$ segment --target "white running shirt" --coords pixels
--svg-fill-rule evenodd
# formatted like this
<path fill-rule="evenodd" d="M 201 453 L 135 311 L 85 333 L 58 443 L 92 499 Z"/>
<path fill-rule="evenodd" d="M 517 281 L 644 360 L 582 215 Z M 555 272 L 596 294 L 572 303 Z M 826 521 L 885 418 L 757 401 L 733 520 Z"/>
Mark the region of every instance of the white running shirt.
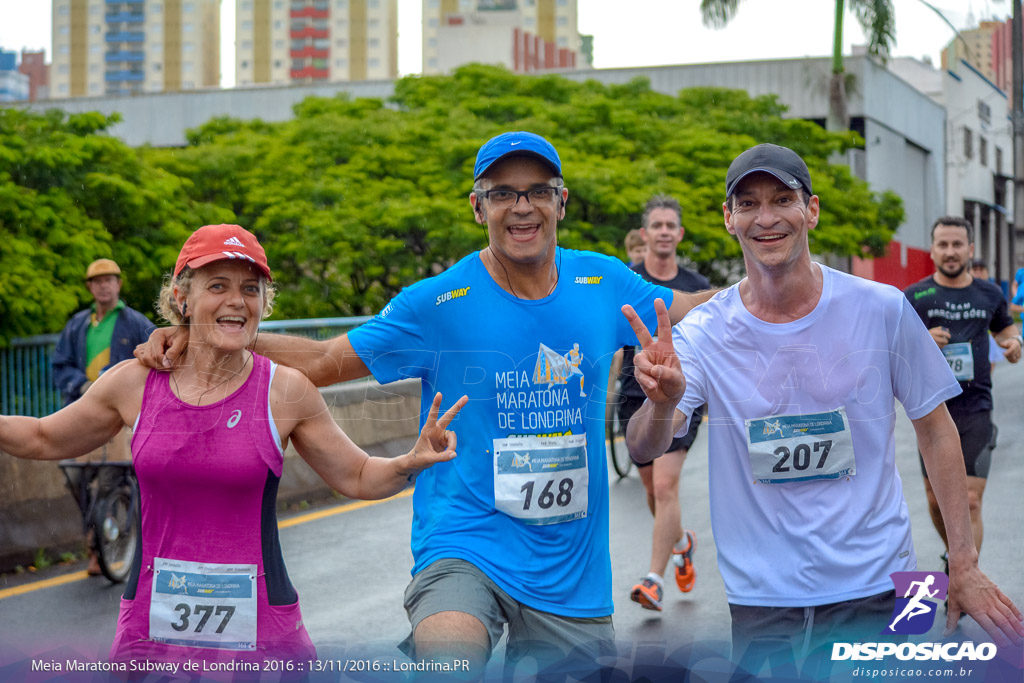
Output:
<path fill-rule="evenodd" d="M 672 336 L 688 386 L 677 408 L 687 416 L 706 401 L 709 406 L 709 465 L 711 517 L 719 564 L 730 603 L 754 606 L 814 606 L 869 596 L 894 588 L 889 573 L 916 569 L 909 519 L 895 462 L 896 399 L 911 419 L 923 417 L 961 390 L 948 365 L 901 290 L 819 266 L 823 274 L 822 296 L 813 311 L 799 320 L 782 324 L 767 323 L 753 316 L 742 303 L 737 285 L 722 291 L 675 326 Z"/>

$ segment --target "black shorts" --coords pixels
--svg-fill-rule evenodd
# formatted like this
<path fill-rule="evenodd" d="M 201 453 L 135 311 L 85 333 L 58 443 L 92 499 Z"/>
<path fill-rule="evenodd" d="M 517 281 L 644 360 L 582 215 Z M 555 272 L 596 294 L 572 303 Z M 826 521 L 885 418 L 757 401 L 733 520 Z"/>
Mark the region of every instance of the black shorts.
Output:
<path fill-rule="evenodd" d="M 687 433 L 682 437 L 674 437 L 667 452 L 671 452 L 679 450 L 689 450 L 696 438 L 703 413 L 703 409 L 697 409 L 691 419 Z M 618 407 L 620 424 L 624 433 L 631 418 L 643 404 L 645 399 L 636 397 L 624 396 Z M 644 467 L 652 465 L 653 461 L 646 463 L 638 463 L 634 460 L 637 467 Z"/>
<path fill-rule="evenodd" d="M 991 421 L 991 411 L 986 411 L 958 415 L 954 415 L 953 419 L 959 434 L 967 475 L 975 477 L 987 478 L 990 469 L 994 426 Z M 923 474 L 927 479 L 927 473 L 924 462 L 919 453 L 919 458 Z"/>

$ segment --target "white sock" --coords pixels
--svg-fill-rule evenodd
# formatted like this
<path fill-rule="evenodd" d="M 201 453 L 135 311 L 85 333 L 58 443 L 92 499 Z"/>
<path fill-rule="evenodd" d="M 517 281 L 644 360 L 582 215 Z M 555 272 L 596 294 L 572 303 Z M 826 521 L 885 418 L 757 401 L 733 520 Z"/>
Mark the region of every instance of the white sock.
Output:
<path fill-rule="evenodd" d="M 682 554 L 690 546 L 689 534 L 684 531 L 684 535 L 673 547 L 673 559 L 678 566 L 683 566 L 683 559 Z"/>
<path fill-rule="evenodd" d="M 646 578 L 651 580 L 655 582 L 658 586 L 663 587 L 664 583 L 663 577 L 659 574 L 653 572 L 649 572 L 646 577 Z"/>

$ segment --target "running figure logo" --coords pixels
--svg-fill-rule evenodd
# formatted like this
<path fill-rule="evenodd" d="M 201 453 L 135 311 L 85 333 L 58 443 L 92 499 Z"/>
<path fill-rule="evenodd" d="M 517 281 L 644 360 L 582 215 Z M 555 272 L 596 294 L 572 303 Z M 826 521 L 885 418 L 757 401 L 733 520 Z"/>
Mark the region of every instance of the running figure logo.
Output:
<path fill-rule="evenodd" d="M 580 397 L 586 397 L 587 395 L 584 390 L 584 376 L 579 367 L 583 355 L 579 352 L 579 343 L 574 343 L 573 348 L 565 356 L 569 369 L 570 375 L 579 375 L 580 379 Z"/>
<path fill-rule="evenodd" d="M 891 574 L 897 596 L 892 621 L 883 632 L 891 634 L 917 635 L 925 633 L 930 630 L 934 623 L 938 602 L 946 599 L 948 587 L 948 576 L 941 572 L 896 572 Z"/>
<path fill-rule="evenodd" d="M 515 453 L 514 452 L 512 462 L 512 467 L 519 468 L 528 467 L 530 472 L 532 472 L 532 466 L 529 452 L 525 454 Z"/>
<path fill-rule="evenodd" d="M 168 585 L 171 590 L 180 590 L 187 596 L 188 592 L 185 574 L 179 577 L 172 572 Z"/>

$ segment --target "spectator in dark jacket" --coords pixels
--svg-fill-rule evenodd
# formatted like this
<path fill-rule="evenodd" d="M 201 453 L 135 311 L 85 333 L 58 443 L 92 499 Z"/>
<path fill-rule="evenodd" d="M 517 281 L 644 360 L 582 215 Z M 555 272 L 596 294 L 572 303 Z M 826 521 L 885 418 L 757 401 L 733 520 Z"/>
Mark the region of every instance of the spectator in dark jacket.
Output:
<path fill-rule="evenodd" d="M 62 394 L 65 406 L 80 398 L 94 381 L 107 369 L 126 359 L 132 358 L 135 347 L 146 340 L 155 326 L 144 316 L 128 306 L 120 299 L 121 273 L 119 266 L 111 259 L 99 259 L 89 265 L 85 278 L 86 285 L 94 299 L 92 306 L 73 315 L 61 333 L 51 362 L 55 384 Z M 83 460 L 94 462 L 130 460 L 130 432 L 125 428 L 107 444 L 86 456 Z M 88 537 L 89 561 L 87 572 L 91 575 L 99 575 L 100 569 L 92 544 L 92 539 Z M 102 488 L 108 485 L 105 474 L 101 471 L 99 483 Z M 77 482 L 69 482 L 74 488 Z"/>
<path fill-rule="evenodd" d="M 59 338 L 52 361 L 52 365 L 55 384 L 62 394 L 66 405 L 79 398 L 103 371 L 121 361 L 133 357 L 134 347 L 147 340 L 154 326 L 145 316 L 125 304 L 119 297 L 121 286 L 121 270 L 112 259 L 100 259 L 91 263 L 86 272 L 86 285 L 95 300 L 92 306 L 75 314 L 66 325 Z"/>

